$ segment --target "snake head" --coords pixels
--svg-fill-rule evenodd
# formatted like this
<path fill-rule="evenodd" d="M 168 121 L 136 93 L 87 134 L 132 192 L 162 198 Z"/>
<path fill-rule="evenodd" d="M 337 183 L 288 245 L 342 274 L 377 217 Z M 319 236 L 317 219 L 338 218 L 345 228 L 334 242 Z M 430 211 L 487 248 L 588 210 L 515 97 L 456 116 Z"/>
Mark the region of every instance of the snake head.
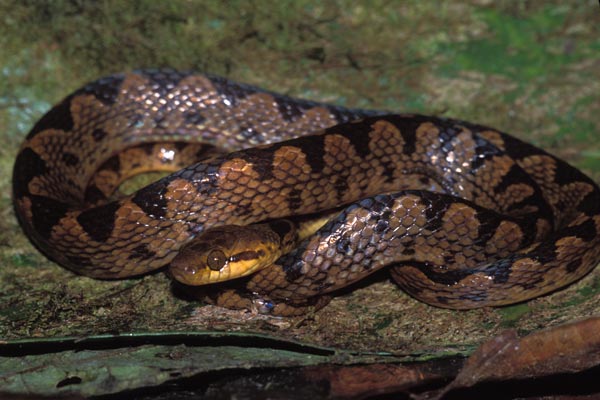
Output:
<path fill-rule="evenodd" d="M 254 226 L 243 226 L 227 225 L 205 231 L 184 246 L 170 264 L 170 273 L 178 281 L 185 284 L 196 286 L 220 282 L 238 278 L 251 274 L 273 263 L 280 254 L 278 250 L 279 244 L 274 234 L 265 233 L 262 229 L 258 229 Z"/>

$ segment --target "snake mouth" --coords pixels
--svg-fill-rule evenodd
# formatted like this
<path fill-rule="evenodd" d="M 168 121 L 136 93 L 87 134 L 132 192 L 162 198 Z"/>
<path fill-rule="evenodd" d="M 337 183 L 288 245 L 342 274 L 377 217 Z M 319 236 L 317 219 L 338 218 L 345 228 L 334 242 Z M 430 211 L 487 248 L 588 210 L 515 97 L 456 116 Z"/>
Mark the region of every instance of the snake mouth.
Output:
<path fill-rule="evenodd" d="M 208 263 L 188 262 L 181 255 L 175 258 L 170 264 L 169 271 L 173 278 L 184 284 L 192 286 L 198 286 L 216 283 L 240 278 L 255 273 L 263 267 L 257 259 L 257 251 L 247 251 L 233 255 L 226 259 L 223 265 L 217 269 L 210 268 L 211 263 L 218 262 L 213 259 Z M 213 253 L 221 250 L 212 250 Z"/>

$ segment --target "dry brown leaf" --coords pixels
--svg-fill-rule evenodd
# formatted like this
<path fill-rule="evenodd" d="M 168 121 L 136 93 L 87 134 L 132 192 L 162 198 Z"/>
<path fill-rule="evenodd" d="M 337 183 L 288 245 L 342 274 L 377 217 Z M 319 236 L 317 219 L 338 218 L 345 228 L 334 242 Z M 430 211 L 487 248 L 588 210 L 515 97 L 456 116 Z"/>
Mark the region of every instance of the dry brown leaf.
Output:
<path fill-rule="evenodd" d="M 572 373 L 582 371 L 600 364 L 600 317 L 592 317 L 587 319 L 536 332 L 522 338 L 518 337 L 515 331 L 508 331 L 490 340 L 479 347 L 471 356 L 453 382 L 435 396 L 436 400 L 440 398 L 452 389 L 469 387 L 482 382 L 532 378 L 564 373 Z"/>

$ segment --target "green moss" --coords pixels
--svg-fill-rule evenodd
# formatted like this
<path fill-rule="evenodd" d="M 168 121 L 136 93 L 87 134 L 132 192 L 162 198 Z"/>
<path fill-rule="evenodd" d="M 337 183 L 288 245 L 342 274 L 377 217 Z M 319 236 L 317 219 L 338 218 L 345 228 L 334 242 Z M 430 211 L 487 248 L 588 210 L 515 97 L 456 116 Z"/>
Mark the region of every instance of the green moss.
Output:
<path fill-rule="evenodd" d="M 590 301 L 596 296 L 600 296 L 600 277 L 596 277 L 587 285 L 583 286 L 578 289 L 574 295 L 570 297 L 568 301 L 565 302 L 564 306 L 576 306 Z"/>
<path fill-rule="evenodd" d="M 559 33 L 564 25 L 568 8 L 547 7 L 531 14 L 526 18 L 514 16 L 500 10 L 490 9 L 483 9 L 477 12 L 486 27 L 486 32 L 482 37 L 451 45 L 441 47 L 440 50 L 451 54 L 450 63 L 442 66 L 442 71 L 447 74 L 454 75 L 463 71 L 473 70 L 491 74 L 504 75 L 518 81 L 527 81 L 533 79 L 539 79 L 551 74 L 559 72 L 564 65 L 581 57 L 581 54 L 564 52 L 560 52 L 560 47 L 564 45 L 563 38 Z M 539 46 L 539 41 L 543 36 L 547 41 L 544 46 Z"/>
<path fill-rule="evenodd" d="M 498 311 L 502 318 L 502 326 L 507 328 L 516 326 L 517 324 L 523 317 L 532 311 L 527 303 L 523 303 L 512 306 L 502 307 Z"/>
<path fill-rule="evenodd" d="M 376 331 L 382 330 L 388 327 L 392 324 L 393 320 L 392 316 L 387 315 L 383 315 L 376 319 L 373 329 Z"/>
<path fill-rule="evenodd" d="M 38 261 L 37 258 L 31 255 L 27 254 L 13 254 L 10 258 L 5 261 L 17 267 L 24 266 L 33 266 L 37 265 Z"/>

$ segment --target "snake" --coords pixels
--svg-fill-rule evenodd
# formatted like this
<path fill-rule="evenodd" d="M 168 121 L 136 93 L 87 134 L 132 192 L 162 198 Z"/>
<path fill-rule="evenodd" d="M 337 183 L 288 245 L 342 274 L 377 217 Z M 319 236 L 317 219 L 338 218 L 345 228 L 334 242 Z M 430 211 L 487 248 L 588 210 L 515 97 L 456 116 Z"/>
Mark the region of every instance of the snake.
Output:
<path fill-rule="evenodd" d="M 81 275 L 102 279 L 119 279 L 146 274 L 168 265 L 171 277 L 185 285 L 204 285 L 202 270 L 208 269 L 227 280 L 245 274 L 243 263 L 266 254 L 270 264 L 240 279 L 242 290 L 260 299 L 269 312 L 278 304 L 301 307 L 313 305 L 386 266 L 401 289 L 417 299 L 439 308 L 464 309 L 512 304 L 553 292 L 583 277 L 600 262 L 600 190 L 596 183 L 576 168 L 541 149 L 491 127 L 445 117 L 356 109 L 299 99 L 207 74 L 169 70 L 142 70 L 100 78 L 73 92 L 47 112 L 32 128 L 18 151 L 13 172 L 13 203 L 18 220 L 29 239 L 49 259 Z M 226 248 L 246 235 L 236 228 L 263 232 L 264 243 L 294 242 L 283 250 L 270 249 L 270 244 L 229 255 L 213 252 L 210 243 Z M 317 231 L 299 240 L 286 218 L 337 210 Z M 120 186 L 134 175 L 151 170 L 167 171 L 165 176 L 131 193 L 116 194 Z M 226 261 L 243 265 L 234 273 L 218 273 Z"/>

